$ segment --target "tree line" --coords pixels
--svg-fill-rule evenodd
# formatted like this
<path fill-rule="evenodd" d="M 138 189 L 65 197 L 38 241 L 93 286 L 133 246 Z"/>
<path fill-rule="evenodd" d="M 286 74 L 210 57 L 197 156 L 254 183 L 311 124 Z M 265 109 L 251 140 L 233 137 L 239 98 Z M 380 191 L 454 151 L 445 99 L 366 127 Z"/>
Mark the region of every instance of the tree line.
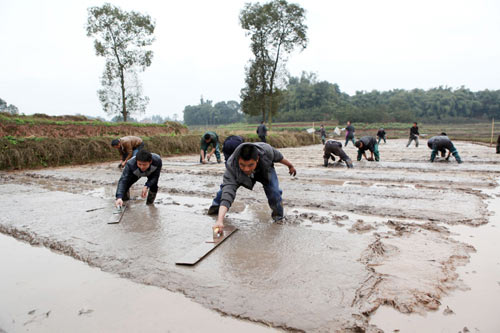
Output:
<path fill-rule="evenodd" d="M 184 110 L 184 124 L 189 125 L 211 125 L 226 124 L 244 121 L 244 116 L 240 111 L 240 105 L 237 101 L 219 102 L 212 106 L 212 100 L 205 100 L 201 97 L 200 104 L 192 106 L 190 105 L 186 106 Z"/>
<path fill-rule="evenodd" d="M 435 121 L 439 122 L 462 119 L 483 119 L 500 118 L 500 90 L 485 90 L 474 92 L 462 86 L 456 89 L 442 86 L 426 90 L 420 89 L 405 90 L 400 88 L 387 91 L 358 91 L 351 96 L 341 91 L 338 85 L 325 81 L 318 81 L 315 74 L 309 73 L 302 73 L 301 77 L 289 77 L 287 87 L 283 92 L 282 102 L 274 119 L 278 121 L 318 121 L 335 120 L 342 122 L 349 120 L 359 122 L 409 122 L 418 120 Z"/>

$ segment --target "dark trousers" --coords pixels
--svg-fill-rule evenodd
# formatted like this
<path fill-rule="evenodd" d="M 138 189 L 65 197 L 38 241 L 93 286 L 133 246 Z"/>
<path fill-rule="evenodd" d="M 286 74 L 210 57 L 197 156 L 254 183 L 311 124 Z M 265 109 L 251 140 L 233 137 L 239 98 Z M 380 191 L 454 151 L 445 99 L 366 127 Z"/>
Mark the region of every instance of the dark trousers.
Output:
<path fill-rule="evenodd" d="M 259 137 L 261 141 L 262 142 L 267 143 L 266 138 L 266 136 L 264 135 L 261 136 L 260 134 Z"/>
<path fill-rule="evenodd" d="M 125 196 L 130 189 L 132 185 L 136 183 L 139 179 L 139 178 L 134 176 L 133 179 L 131 176 L 131 179 L 126 183 L 125 188 L 125 192 L 124 190 Z M 149 189 L 150 192 L 158 193 L 158 187 L 157 183 L 154 183 Z"/>
<path fill-rule="evenodd" d="M 345 144 L 346 147 L 348 143 L 348 142 L 352 141 L 353 145 L 355 145 L 355 143 L 354 136 L 350 137 L 346 137 Z"/>

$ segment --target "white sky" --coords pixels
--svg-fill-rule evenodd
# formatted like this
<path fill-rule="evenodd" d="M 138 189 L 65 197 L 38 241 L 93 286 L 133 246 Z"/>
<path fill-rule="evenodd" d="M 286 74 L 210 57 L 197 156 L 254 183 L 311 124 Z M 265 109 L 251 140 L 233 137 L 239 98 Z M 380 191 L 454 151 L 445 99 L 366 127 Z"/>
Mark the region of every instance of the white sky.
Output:
<path fill-rule="evenodd" d="M 380 90 L 421 88 L 426 89 L 443 85 L 455 88 L 463 85 L 475 91 L 485 89 L 500 90 L 500 1 L 462 0 L 296 0 L 306 10 L 309 44 L 307 50 L 291 54 L 287 67 L 291 75 L 299 76 L 302 71 L 315 72 L 319 79 L 338 84 L 342 91 L 352 94 L 359 90 Z M 74 114 L 78 113 L 109 118 L 103 112 L 97 97 L 104 60 L 95 56 L 92 39 L 86 36 L 85 27 L 88 7 L 102 5 L 103 1 L 71 0 L 0 0 L 0 98 L 17 106 L 24 114 L 43 113 L 53 115 Z M 239 93 L 244 84 L 244 68 L 251 56 L 248 39 L 239 25 L 239 12 L 247 1 L 235 0 L 149 1 L 120 0 L 111 2 L 126 10 L 134 10 L 151 15 L 156 21 L 153 65 L 140 75 L 145 95 L 150 97 L 149 109 L 140 118 L 154 115 L 173 116 L 176 112 L 181 118 L 184 106 L 198 104 L 201 95 L 215 102 L 233 100 L 239 101 Z"/>

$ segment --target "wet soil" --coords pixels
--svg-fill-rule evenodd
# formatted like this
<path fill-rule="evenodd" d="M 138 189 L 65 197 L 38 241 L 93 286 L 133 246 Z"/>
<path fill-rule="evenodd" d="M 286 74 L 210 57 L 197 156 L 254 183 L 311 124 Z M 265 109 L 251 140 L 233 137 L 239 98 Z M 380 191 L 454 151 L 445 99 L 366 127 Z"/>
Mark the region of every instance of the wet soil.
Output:
<path fill-rule="evenodd" d="M 378 327 L 371 323 L 371 315 L 381 304 L 389 305 L 401 313 L 425 313 L 431 310 L 443 311 L 441 303 L 443 296 L 468 287 L 457 272 L 457 267 L 465 267 L 476 249 L 471 243 L 456 236 L 453 228 L 490 228 L 488 201 L 500 175 L 500 161 L 493 148 L 462 142 L 455 143 L 465 163 L 439 159 L 434 163 L 428 163 L 430 151 L 426 146 L 405 148 L 406 140 L 390 140 L 380 146 L 381 162 L 356 161 L 354 170 L 340 165 L 322 166 L 322 146 L 280 149 L 299 171 L 296 178 L 289 177 L 286 167 L 278 165 L 277 170 L 283 192 L 286 219 L 280 225 L 272 222 L 262 187 L 258 184 L 253 192 L 241 188 L 225 222 L 241 229 L 195 267 L 175 267 L 175 260 L 211 236 L 211 226 L 215 219 L 205 214 L 221 182 L 224 166 L 219 164 L 199 165 L 194 155 L 164 159 L 159 192 L 154 206 L 145 206 L 143 199 L 132 200 L 120 224 L 110 226 L 106 223 L 113 211 L 113 198 L 120 170 L 112 163 L 0 174 L 0 232 L 59 251 L 104 270 L 138 282 L 180 292 L 208 307 L 233 316 L 296 331 L 379 331 Z M 142 186 L 141 180 L 133 187 L 132 195 L 138 198 Z M 355 150 L 350 143 L 345 152 L 355 160 Z"/>

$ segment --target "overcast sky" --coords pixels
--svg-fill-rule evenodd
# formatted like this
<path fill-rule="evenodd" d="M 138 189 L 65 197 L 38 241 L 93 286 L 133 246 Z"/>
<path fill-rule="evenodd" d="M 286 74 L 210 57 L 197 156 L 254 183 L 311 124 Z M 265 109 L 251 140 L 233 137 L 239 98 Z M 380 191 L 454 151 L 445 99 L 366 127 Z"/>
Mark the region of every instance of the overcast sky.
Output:
<path fill-rule="evenodd" d="M 358 91 L 423 88 L 427 89 L 441 85 L 455 88 L 463 85 L 473 90 L 500 89 L 500 1 L 462 0 L 328 0 L 300 0 L 296 2 L 306 9 L 309 45 L 304 51 L 291 54 L 287 66 L 290 75 L 299 76 L 302 71 L 315 72 L 319 79 L 338 84 L 342 91 L 352 94 Z M 103 5 L 102 1 L 73 0 L 0 0 L 0 98 L 17 106 L 24 114 L 43 113 L 54 115 L 73 114 L 77 113 L 105 117 L 97 97 L 104 61 L 95 55 L 92 39 L 87 37 L 84 29 L 88 7 Z M 155 115 L 172 116 L 177 113 L 181 119 L 184 106 L 198 104 L 201 96 L 215 102 L 233 100 L 239 101 L 239 93 L 244 84 L 244 68 L 251 56 L 248 39 L 239 25 L 239 12 L 247 1 L 236 0 L 136 1 L 121 0 L 110 2 L 126 10 L 134 10 L 151 15 L 156 21 L 153 64 L 141 76 L 144 94 L 151 99 L 146 113 L 139 118 Z"/>

